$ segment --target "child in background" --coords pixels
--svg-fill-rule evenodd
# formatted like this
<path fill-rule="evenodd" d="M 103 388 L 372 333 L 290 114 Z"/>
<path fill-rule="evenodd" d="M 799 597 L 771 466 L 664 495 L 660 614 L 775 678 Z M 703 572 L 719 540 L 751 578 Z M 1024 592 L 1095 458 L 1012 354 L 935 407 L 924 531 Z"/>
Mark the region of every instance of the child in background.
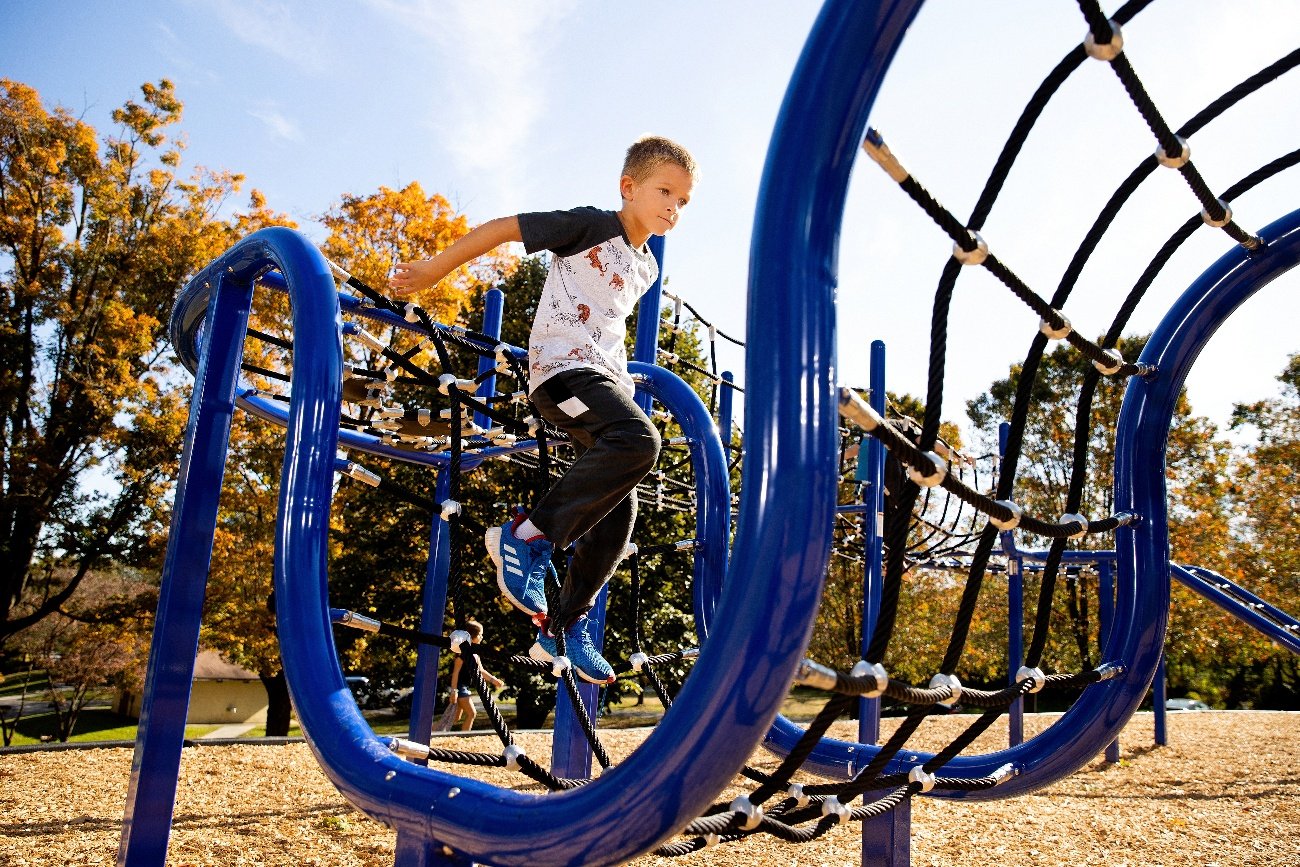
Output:
<path fill-rule="evenodd" d="M 458 654 L 453 664 L 450 680 L 450 705 L 455 708 L 454 713 L 450 707 L 448 713 L 444 714 L 445 726 L 440 725 L 439 730 L 447 730 L 459 720 L 461 724 L 461 731 L 471 731 L 476 714 L 472 699 L 473 691 L 472 685 L 460 683 L 460 678 L 464 661 Z M 465 625 L 465 631 L 469 633 L 473 645 L 481 642 L 483 631 L 482 625 L 471 618 Z M 477 654 L 475 660 L 484 680 L 498 690 L 504 686 L 504 682 L 483 668 Z"/>

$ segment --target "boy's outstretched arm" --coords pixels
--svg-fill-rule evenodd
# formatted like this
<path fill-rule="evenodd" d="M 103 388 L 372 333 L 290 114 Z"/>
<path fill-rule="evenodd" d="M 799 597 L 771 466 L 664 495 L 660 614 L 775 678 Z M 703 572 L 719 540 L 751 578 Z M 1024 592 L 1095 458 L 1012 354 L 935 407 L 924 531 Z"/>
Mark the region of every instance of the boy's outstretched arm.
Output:
<path fill-rule="evenodd" d="M 434 286 L 457 268 L 481 256 L 504 243 L 521 241 L 522 237 L 517 216 L 510 216 L 493 219 L 477 227 L 429 260 L 398 263 L 388 285 L 399 295 L 404 295 Z"/>

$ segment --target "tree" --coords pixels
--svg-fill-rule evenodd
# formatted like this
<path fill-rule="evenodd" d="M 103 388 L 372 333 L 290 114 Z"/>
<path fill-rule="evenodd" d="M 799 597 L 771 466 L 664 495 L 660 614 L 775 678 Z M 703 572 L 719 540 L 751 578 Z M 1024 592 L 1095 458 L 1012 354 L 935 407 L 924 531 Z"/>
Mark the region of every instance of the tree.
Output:
<path fill-rule="evenodd" d="M 381 187 L 378 193 L 362 196 L 344 195 L 339 204 L 324 215 L 321 222 L 331 231 L 322 248 L 326 256 L 340 263 L 367 285 L 380 289 L 386 286 L 391 268 L 398 262 L 430 258 L 470 231 L 467 217 L 456 212 L 445 198 L 438 194 L 426 195 L 418 183 L 411 183 L 399 191 Z M 435 286 L 414 295 L 411 299 L 427 310 L 436 322 L 456 323 L 476 286 L 498 281 L 513 268 L 516 257 L 508 251 L 496 251 L 461 267 Z"/>
<path fill-rule="evenodd" d="M 1218 568 L 1224 566 L 1228 527 L 1224 501 L 1229 444 L 1217 436 L 1217 428 L 1205 418 L 1194 416 L 1185 393 L 1179 396 L 1170 426 L 1167 465 L 1173 559 Z M 1029 513 L 1054 521 L 1066 510 L 1074 458 L 1076 413 L 1089 366 L 1074 348 L 1064 343 L 1043 357 L 1031 394 L 1013 499 Z M 1092 401 L 1084 450 L 1087 462 L 1079 511 L 1096 519 L 1113 513 L 1114 438 L 1126 382 L 1101 378 Z M 1092 573 L 1066 571 L 1064 596 L 1055 604 L 1053 636 L 1065 628 L 1071 639 L 1049 641 L 1049 655 L 1062 670 L 1094 666 L 1097 629 Z M 988 393 L 968 403 L 968 415 L 987 443 L 997 443 L 997 426 L 1010 416 L 1021 372 L 1016 364 L 1007 378 L 993 383 Z M 1126 357 L 1137 357 L 1147 337 L 1126 337 L 1117 345 Z M 1077 543 L 1080 548 L 1111 548 L 1109 539 L 1088 536 Z M 1022 548 L 1045 547 L 1047 540 L 1021 537 Z"/>
<path fill-rule="evenodd" d="M 33 88 L 4 78 L 0 88 L 0 643 L 65 607 L 90 571 L 112 561 L 141 562 L 155 554 L 168 517 L 163 501 L 173 481 L 186 413 L 186 390 L 167 365 L 165 335 L 170 304 L 182 281 L 231 243 L 234 234 L 256 221 L 263 203 L 255 194 L 249 216 L 224 221 L 219 215 L 243 178 L 230 172 L 200 172 L 185 180 L 178 176 L 182 148 L 167 135 L 183 109 L 170 80 L 142 86 L 142 101 L 129 101 L 112 113 L 117 129 L 98 144 L 95 130 L 62 108 L 46 110 Z"/>
<path fill-rule="evenodd" d="M 1300 482 L 1296 471 L 1300 464 L 1300 352 L 1291 356 L 1278 378 L 1283 391 L 1278 397 L 1234 406 L 1232 428 L 1254 432 L 1254 440 L 1235 467 L 1231 478 L 1236 530 L 1229 560 L 1237 569 L 1225 573 L 1294 617 L 1300 610 L 1300 523 L 1295 518 L 1300 509 Z M 1279 648 L 1263 636 L 1234 624 L 1236 633 L 1244 632 L 1229 650 L 1239 674 L 1228 683 L 1221 700 L 1230 707 L 1242 704 L 1291 710 L 1300 709 L 1297 692 L 1300 687 L 1300 663 L 1295 655 Z M 1216 613 L 1218 623 L 1228 618 Z"/>
<path fill-rule="evenodd" d="M 129 688 L 137 684 L 142 670 L 144 639 L 137 633 L 105 624 L 89 625 L 58 614 L 45 618 L 24 634 L 22 643 L 27 654 L 37 668 L 45 670 L 48 676 L 48 696 L 55 716 L 57 741 L 66 743 L 72 734 L 78 719 L 94 689 L 109 686 Z"/>

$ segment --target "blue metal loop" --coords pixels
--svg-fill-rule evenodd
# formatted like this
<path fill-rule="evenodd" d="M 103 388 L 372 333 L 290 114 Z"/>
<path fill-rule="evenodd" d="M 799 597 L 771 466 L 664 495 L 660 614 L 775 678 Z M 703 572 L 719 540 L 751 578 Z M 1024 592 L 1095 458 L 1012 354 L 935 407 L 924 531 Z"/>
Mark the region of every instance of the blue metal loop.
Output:
<path fill-rule="evenodd" d="M 327 600 L 328 528 L 336 456 L 343 362 L 339 297 L 325 260 L 307 240 L 289 229 L 265 229 L 239 243 L 204 272 L 178 303 L 174 334 L 179 351 L 213 351 L 200 340 L 201 319 L 189 312 L 206 306 L 208 292 L 221 293 L 222 280 L 208 282 L 205 275 L 220 274 L 245 287 L 272 268 L 284 277 L 290 296 L 295 344 L 290 406 L 285 418 L 286 444 L 277 529 L 275 574 L 282 659 L 301 727 L 327 775 L 350 801 L 372 816 L 396 828 L 498 864 L 619 863 L 643 851 L 702 812 L 755 745 L 735 745 L 734 728 L 703 725 L 687 701 L 637 753 L 587 787 L 545 796 L 519 793 L 404 761 L 373 735 L 346 688 L 337 661 Z M 630 365 L 640 385 L 671 411 L 691 443 L 691 457 L 697 480 L 696 599 L 702 611 L 717 608 L 726 562 L 729 525 L 727 471 L 717 430 L 702 400 L 672 372 L 651 365 Z M 683 794 L 680 782 L 689 776 L 700 781 L 692 792 Z M 645 822 L 620 821 L 633 808 Z M 222 347 L 221 352 L 238 362 L 238 348 Z M 700 658 L 705 669 L 717 654 L 705 651 Z"/>

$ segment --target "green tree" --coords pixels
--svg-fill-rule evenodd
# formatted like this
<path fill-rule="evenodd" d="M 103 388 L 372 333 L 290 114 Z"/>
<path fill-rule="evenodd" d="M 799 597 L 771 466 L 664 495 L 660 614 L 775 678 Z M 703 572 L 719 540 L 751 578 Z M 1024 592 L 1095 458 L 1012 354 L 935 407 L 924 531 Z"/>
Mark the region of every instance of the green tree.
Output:
<path fill-rule="evenodd" d="M 1229 525 L 1225 499 L 1229 446 L 1209 420 L 1194 415 L 1185 393 L 1178 398 L 1170 428 L 1166 472 L 1169 496 L 1172 558 L 1220 569 L 1226 565 Z M 1054 521 L 1065 511 L 1073 469 L 1076 415 L 1085 381 L 1093 376 L 1087 363 L 1071 346 L 1063 343 L 1044 357 L 1033 385 L 1013 499 L 1029 513 Z M 1093 519 L 1113 514 L 1114 438 L 1126 382 L 1102 377 L 1093 396 L 1083 452 L 1087 461 L 1079 510 Z M 1097 634 L 1095 572 L 1066 572 L 1063 593 L 1055 598 L 1047 657 L 1059 671 L 1094 666 Z M 970 419 L 986 443 L 996 443 L 998 424 L 1010 418 L 1021 371 L 1016 364 L 1007 378 L 994 383 L 987 393 L 967 404 Z M 1117 346 L 1126 357 L 1138 357 L 1147 337 L 1126 337 Z M 1114 546 L 1109 538 L 1090 536 L 1078 541 L 1078 548 L 1107 549 Z M 1018 543 L 1022 548 L 1042 549 L 1048 540 L 1021 534 Z M 1038 590 L 1035 580 L 1027 582 L 1026 593 Z"/>
<path fill-rule="evenodd" d="M 116 129 L 98 143 L 94 129 L 62 108 L 46 109 L 32 87 L 0 79 L 0 642 L 65 607 L 90 571 L 114 560 L 140 561 L 154 554 L 168 516 L 163 501 L 173 481 L 186 413 L 185 388 L 170 371 L 164 335 L 173 295 L 187 277 L 227 245 L 242 221 L 221 219 L 220 212 L 243 179 L 229 172 L 200 172 L 187 179 L 178 176 L 182 148 L 168 134 L 183 112 L 171 81 L 143 85 L 141 101 L 129 101 L 112 113 Z"/>
<path fill-rule="evenodd" d="M 1255 438 L 1234 468 L 1232 478 L 1235 530 L 1228 560 L 1232 568 L 1220 568 L 1221 572 L 1293 616 L 1300 614 L 1300 523 L 1295 518 L 1300 509 L 1300 482 L 1296 471 L 1300 464 L 1300 352 L 1291 356 L 1278 378 L 1282 393 L 1277 397 L 1234 407 L 1232 428 L 1253 433 Z M 1224 645 L 1233 638 L 1232 646 L 1222 648 L 1239 668 L 1221 694 L 1221 701 L 1231 708 L 1242 704 L 1291 710 L 1300 709 L 1300 659 L 1275 645 L 1270 640 L 1213 609 L 1206 620 Z"/>

